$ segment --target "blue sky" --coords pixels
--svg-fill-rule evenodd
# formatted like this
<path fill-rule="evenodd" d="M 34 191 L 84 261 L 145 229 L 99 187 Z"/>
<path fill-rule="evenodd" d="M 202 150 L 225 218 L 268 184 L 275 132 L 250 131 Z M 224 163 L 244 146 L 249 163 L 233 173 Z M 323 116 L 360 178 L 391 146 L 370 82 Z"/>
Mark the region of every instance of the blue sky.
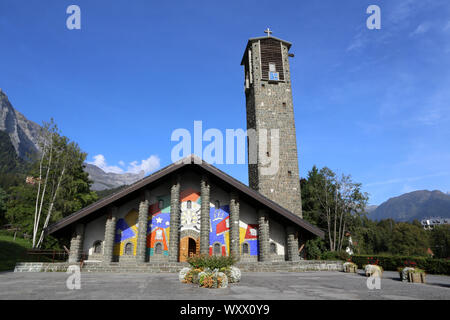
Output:
<path fill-rule="evenodd" d="M 178 128 L 193 130 L 193 120 L 202 120 L 204 129 L 246 128 L 243 70 L 240 61 L 248 38 L 264 35 L 263 30 L 269 27 L 274 31 L 273 35 L 292 42 L 291 72 L 299 154 L 300 173 L 303 178 L 315 163 L 319 167 L 327 166 L 340 173 L 351 174 L 354 180 L 363 183 L 364 191 L 370 192 L 370 204 L 378 204 L 393 196 L 419 189 L 450 191 L 450 3 L 446 0 L 395 0 L 249 1 L 91 1 L 74 0 L 42 1 L 0 0 L 0 86 L 7 94 L 12 104 L 29 119 L 39 123 L 53 117 L 65 135 L 78 142 L 91 162 L 97 161 L 106 170 L 124 172 L 151 171 L 171 163 L 171 149 L 176 143 L 170 141 L 172 131 Z M 381 7 L 381 30 L 366 29 L 366 9 L 371 3 Z M 71 3 L 81 7 L 81 30 L 68 30 L 66 9 Z M 246 165 L 217 165 L 221 169 L 245 183 L 248 181 Z"/>

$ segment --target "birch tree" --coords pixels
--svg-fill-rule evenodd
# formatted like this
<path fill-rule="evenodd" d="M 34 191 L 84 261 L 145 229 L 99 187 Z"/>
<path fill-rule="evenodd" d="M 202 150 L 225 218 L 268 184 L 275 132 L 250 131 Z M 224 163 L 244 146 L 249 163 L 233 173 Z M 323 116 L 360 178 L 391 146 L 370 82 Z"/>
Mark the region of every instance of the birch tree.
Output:
<path fill-rule="evenodd" d="M 44 125 L 41 137 L 41 153 L 37 171 L 37 178 L 35 179 L 36 189 L 36 199 L 34 216 L 33 237 L 32 244 L 33 248 L 41 248 L 45 235 L 45 230 L 51 221 L 55 220 L 55 212 L 56 218 L 60 218 L 96 200 L 96 194 L 90 190 L 90 182 L 86 174 L 83 170 L 83 163 L 86 157 L 75 142 L 70 142 L 68 138 L 61 135 L 57 127 L 51 119 L 51 122 Z"/>

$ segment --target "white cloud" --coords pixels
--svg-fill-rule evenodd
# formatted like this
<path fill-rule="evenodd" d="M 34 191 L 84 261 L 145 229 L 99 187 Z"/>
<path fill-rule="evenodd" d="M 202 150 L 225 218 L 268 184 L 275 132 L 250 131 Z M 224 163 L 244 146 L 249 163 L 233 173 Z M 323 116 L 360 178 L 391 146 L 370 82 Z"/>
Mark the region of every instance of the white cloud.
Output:
<path fill-rule="evenodd" d="M 139 173 L 143 171 L 147 174 L 156 170 L 160 168 L 160 160 L 158 156 L 152 154 L 149 158 L 139 161 L 141 162 L 135 161 L 130 162 L 128 166 L 126 171 L 118 166 L 112 166 L 108 165 L 104 155 L 99 154 L 94 156 L 93 157 L 94 161 L 87 163 L 95 165 L 104 171 L 108 173 L 116 173 L 120 174 L 127 173 Z M 124 167 L 126 165 L 124 161 L 120 160 L 118 164 Z"/>
<path fill-rule="evenodd" d="M 95 165 L 101 169 L 106 172 L 119 173 L 123 173 L 124 171 L 120 167 L 114 166 L 108 166 L 105 157 L 101 154 L 99 154 L 94 156 L 93 155 L 94 161 L 87 163 Z"/>
<path fill-rule="evenodd" d="M 143 160 L 142 159 L 140 164 L 139 165 L 138 161 L 134 161 L 129 164 L 127 172 L 134 173 L 138 173 L 142 171 L 144 171 L 146 175 L 147 174 L 156 170 L 160 167 L 160 161 L 159 157 L 155 155 L 152 155 L 148 158 Z"/>

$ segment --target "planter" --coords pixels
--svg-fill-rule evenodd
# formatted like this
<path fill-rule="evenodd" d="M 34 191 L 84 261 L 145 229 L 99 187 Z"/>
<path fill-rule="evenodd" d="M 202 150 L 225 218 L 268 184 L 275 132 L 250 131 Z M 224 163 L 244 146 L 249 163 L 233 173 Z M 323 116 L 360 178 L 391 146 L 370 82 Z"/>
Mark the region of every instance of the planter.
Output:
<path fill-rule="evenodd" d="M 366 265 L 365 268 L 365 272 L 366 276 L 371 277 L 371 276 L 376 277 L 382 277 L 383 270 L 380 266 L 376 265 Z"/>
<path fill-rule="evenodd" d="M 343 268 L 344 272 L 349 273 L 357 273 L 357 265 L 353 263 L 349 262 L 345 262 L 347 263 L 344 263 Z"/>
<path fill-rule="evenodd" d="M 426 283 L 425 280 L 425 273 L 421 272 L 409 272 L 408 275 L 408 281 L 414 283 Z"/>

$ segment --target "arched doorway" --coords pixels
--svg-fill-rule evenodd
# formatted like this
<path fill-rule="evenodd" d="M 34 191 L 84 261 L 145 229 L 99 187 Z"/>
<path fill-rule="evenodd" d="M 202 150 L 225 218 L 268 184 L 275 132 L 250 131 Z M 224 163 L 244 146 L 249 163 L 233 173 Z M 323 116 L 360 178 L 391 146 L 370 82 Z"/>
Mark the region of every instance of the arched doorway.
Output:
<path fill-rule="evenodd" d="M 196 242 L 193 238 L 189 238 L 188 241 L 188 257 L 190 257 L 194 256 L 197 252 L 196 253 L 197 246 Z"/>
<path fill-rule="evenodd" d="M 186 262 L 188 257 L 195 255 L 199 253 L 199 239 L 194 237 L 191 235 L 186 235 L 180 239 L 179 254 L 179 261 L 182 262 Z"/>

